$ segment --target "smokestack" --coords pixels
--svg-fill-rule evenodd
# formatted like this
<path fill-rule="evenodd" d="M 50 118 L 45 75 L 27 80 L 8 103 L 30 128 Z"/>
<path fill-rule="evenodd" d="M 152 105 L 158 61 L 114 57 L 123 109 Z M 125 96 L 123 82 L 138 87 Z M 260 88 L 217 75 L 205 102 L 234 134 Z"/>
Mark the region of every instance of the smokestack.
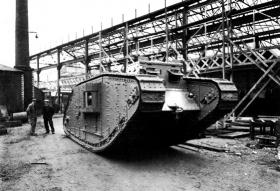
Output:
<path fill-rule="evenodd" d="M 24 103 L 25 109 L 32 100 L 32 92 L 33 88 L 32 77 L 32 69 L 30 68 L 29 59 L 29 45 L 28 12 L 28 0 L 16 0 L 16 17 L 15 38 L 15 66 L 14 68 L 21 70 L 24 72 Z"/>
<path fill-rule="evenodd" d="M 29 69 L 30 71 L 29 58 L 29 42 L 28 23 L 28 4 L 27 0 L 16 0 L 16 24 L 15 39 L 15 43 L 16 59 L 15 68 L 24 70 Z"/>

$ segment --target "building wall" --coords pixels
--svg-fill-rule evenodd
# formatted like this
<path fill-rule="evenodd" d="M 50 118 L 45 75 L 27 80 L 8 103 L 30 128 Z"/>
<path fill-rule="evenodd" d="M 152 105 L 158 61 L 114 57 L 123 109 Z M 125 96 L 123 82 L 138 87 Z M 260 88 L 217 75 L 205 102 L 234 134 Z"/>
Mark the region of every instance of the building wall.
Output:
<path fill-rule="evenodd" d="M 0 105 L 5 105 L 7 108 L 9 113 L 11 113 L 23 111 L 24 107 L 23 102 L 23 81 L 22 73 L 18 72 L 2 71 L 0 71 Z"/>

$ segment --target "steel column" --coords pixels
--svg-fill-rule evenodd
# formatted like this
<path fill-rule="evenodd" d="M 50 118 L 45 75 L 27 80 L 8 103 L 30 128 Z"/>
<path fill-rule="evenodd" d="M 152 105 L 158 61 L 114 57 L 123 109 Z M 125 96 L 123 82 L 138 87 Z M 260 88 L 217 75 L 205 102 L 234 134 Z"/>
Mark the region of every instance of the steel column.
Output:
<path fill-rule="evenodd" d="M 226 20 L 225 9 L 224 0 L 222 0 L 222 42 L 223 40 L 222 45 L 222 63 L 223 61 L 222 66 L 222 78 L 224 79 L 226 78 L 225 73 L 225 18 Z"/>
<path fill-rule="evenodd" d="M 37 75 L 37 86 L 39 89 L 40 81 L 40 73 L 41 71 L 39 65 L 39 60 L 40 56 L 38 54 L 37 59 L 37 73 L 36 71 Z"/>
<path fill-rule="evenodd" d="M 189 32 L 188 28 L 186 28 L 183 30 L 182 41 L 182 46 L 183 50 L 182 53 L 184 60 L 188 60 L 188 41 L 190 34 L 189 36 Z M 187 25 L 188 23 L 188 8 L 189 7 L 185 6 L 183 11 L 182 20 L 182 25 Z M 185 74 L 187 73 L 187 69 L 185 64 L 183 70 Z"/>
<path fill-rule="evenodd" d="M 125 30 L 125 34 L 124 38 L 125 44 L 124 42 L 125 50 L 125 62 L 124 69 L 124 73 L 126 73 L 128 65 L 128 60 L 129 62 L 128 58 L 129 54 L 129 50 L 127 49 L 129 49 L 128 42 L 128 24 L 126 21 Z"/>
<path fill-rule="evenodd" d="M 62 66 L 60 62 L 60 54 L 61 50 L 59 49 L 57 49 L 57 65 L 58 63 L 57 70 L 57 103 L 59 107 L 59 111 L 61 111 L 61 90 L 60 86 L 61 70 Z"/>
<path fill-rule="evenodd" d="M 101 34 L 102 28 L 102 23 L 101 25 L 101 29 L 99 33 L 99 71 L 101 74 L 102 70 L 102 32 Z"/>
<path fill-rule="evenodd" d="M 88 54 L 88 46 L 89 42 L 87 39 L 85 42 L 85 58 L 84 62 L 85 68 L 85 78 L 88 79 L 89 73 L 89 62 L 90 62 Z"/>
<path fill-rule="evenodd" d="M 165 58 L 166 62 L 168 62 L 169 52 L 169 36 L 168 21 L 167 14 L 167 10 L 166 1 L 168 0 L 165 0 L 165 27 L 166 41 L 166 60 Z"/>

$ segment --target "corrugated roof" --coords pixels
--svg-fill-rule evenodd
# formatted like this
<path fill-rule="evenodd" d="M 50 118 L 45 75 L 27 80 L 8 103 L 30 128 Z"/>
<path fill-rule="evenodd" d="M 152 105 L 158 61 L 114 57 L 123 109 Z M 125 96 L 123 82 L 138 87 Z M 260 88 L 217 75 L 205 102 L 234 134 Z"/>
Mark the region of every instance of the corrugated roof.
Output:
<path fill-rule="evenodd" d="M 23 71 L 13 68 L 3 65 L 0 64 L 0 71 L 4 71 L 17 72 L 21 72 Z"/>

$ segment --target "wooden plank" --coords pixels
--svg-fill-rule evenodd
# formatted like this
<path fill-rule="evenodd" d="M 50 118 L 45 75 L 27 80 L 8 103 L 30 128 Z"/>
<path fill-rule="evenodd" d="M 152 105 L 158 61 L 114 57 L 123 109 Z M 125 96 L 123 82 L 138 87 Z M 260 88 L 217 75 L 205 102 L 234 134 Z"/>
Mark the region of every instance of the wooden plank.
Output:
<path fill-rule="evenodd" d="M 226 129 L 210 129 L 212 130 L 207 130 L 205 131 L 205 135 L 209 135 L 216 136 L 222 134 L 230 133 L 233 131 Z"/>
<path fill-rule="evenodd" d="M 256 135 L 255 137 L 256 139 L 267 140 L 272 141 L 276 141 L 276 137 L 275 136 L 265 135 Z"/>
<path fill-rule="evenodd" d="M 187 143 L 182 143 L 182 145 L 186 145 L 188 146 L 197 148 L 202 149 L 213 151 L 218 152 L 225 152 L 229 150 L 224 148 L 219 147 L 209 146 L 199 144 Z"/>
<path fill-rule="evenodd" d="M 235 132 L 229 133 L 218 135 L 216 136 L 223 138 L 232 138 L 230 139 L 241 137 L 249 136 L 251 134 L 248 132 L 242 132 L 239 131 Z"/>
<path fill-rule="evenodd" d="M 236 122 L 231 122 L 230 125 L 233 126 L 243 126 L 247 127 L 251 125 L 251 121 L 234 121 Z"/>
<path fill-rule="evenodd" d="M 200 151 L 196 148 L 185 145 L 181 144 L 179 144 L 174 147 L 177 147 L 189 150 L 196 152 L 198 152 Z"/>
<path fill-rule="evenodd" d="M 241 131 L 246 132 L 250 131 L 250 126 L 237 126 L 233 125 L 235 126 L 231 126 L 227 128 L 228 130 L 235 131 Z"/>

